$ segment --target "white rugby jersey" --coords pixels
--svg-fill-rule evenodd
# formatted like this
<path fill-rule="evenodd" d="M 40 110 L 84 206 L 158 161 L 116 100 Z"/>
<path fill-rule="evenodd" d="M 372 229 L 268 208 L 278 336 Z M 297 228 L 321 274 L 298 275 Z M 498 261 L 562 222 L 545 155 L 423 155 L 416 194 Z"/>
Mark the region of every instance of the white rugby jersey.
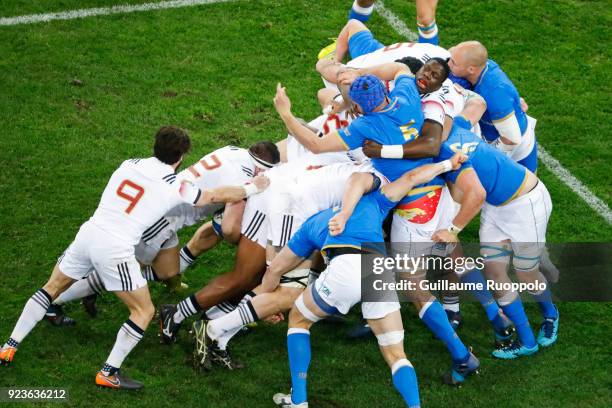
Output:
<path fill-rule="evenodd" d="M 208 190 L 223 186 L 232 185 L 240 186 L 244 184 L 254 177 L 255 171 L 255 166 L 251 157 L 247 149 L 240 148 L 233 146 L 225 146 L 206 155 L 194 164 L 177 174 L 177 180 L 185 180 L 189 181 L 202 190 Z"/>
<path fill-rule="evenodd" d="M 352 174 L 358 172 L 375 172 L 371 162 L 365 162 L 360 164 L 352 163 L 339 163 L 303 172 L 295 180 L 295 184 L 286 186 L 290 189 L 292 213 L 301 215 L 307 218 L 321 211 L 341 204 L 346 184 Z"/>
<path fill-rule="evenodd" d="M 197 202 L 201 194 L 201 190 L 189 182 L 179 182 L 173 168 L 154 157 L 143 159 L 132 159 L 124 161 L 112 175 L 102 195 L 98 208 L 90 219 L 93 224 L 120 240 L 132 245 L 136 245 L 145 231 L 171 209 L 178 205 L 185 203 L 193 205 Z"/>

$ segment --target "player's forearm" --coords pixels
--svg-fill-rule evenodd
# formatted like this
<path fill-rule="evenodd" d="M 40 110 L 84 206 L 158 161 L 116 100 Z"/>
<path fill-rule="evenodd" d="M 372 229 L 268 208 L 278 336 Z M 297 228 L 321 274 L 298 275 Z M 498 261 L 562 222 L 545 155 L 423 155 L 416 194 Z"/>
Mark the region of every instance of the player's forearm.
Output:
<path fill-rule="evenodd" d="M 363 195 L 369 191 L 372 187 L 373 177 L 370 173 L 353 173 L 349 179 L 345 188 L 342 201 L 341 213 L 348 219 L 352 214 L 357 204 Z"/>
<path fill-rule="evenodd" d="M 392 183 L 384 187 L 384 194 L 392 201 L 399 201 L 405 196 L 416 186 L 430 181 L 437 176 L 451 169 L 452 167 L 449 160 L 446 160 L 442 162 L 429 164 L 421 166 L 406 173 Z"/>
<path fill-rule="evenodd" d="M 395 80 L 396 76 L 401 73 L 413 76 L 412 74 L 405 64 L 393 62 L 370 67 L 366 68 L 361 68 L 357 70 L 360 75 L 372 74 L 383 80 L 390 81 Z"/>
<path fill-rule="evenodd" d="M 486 110 L 487 109 L 487 105 L 484 99 L 479 95 L 472 91 L 464 90 L 466 94 L 465 99 L 466 101 L 463 109 L 459 115 L 463 117 L 467 120 L 474 126 L 479 121 Z"/>
<path fill-rule="evenodd" d="M 308 128 L 302 125 L 298 119 L 290 112 L 289 113 L 281 115 L 281 118 L 285 124 L 287 131 L 297 139 L 297 141 L 307 149 L 317 154 L 317 142 L 318 138 L 315 132 Z"/>
<path fill-rule="evenodd" d="M 462 193 L 463 195 L 460 209 L 452 222 L 453 225 L 461 229 L 465 228 L 476 216 L 480 211 L 485 201 L 486 195 L 484 191 L 473 190 Z"/>
<path fill-rule="evenodd" d="M 303 258 L 299 257 L 292 251 L 288 247 L 284 247 L 274 258 L 263 278 L 262 283 L 259 288 L 264 293 L 273 291 L 278 285 L 278 283 L 283 275 L 298 266 L 302 262 Z"/>

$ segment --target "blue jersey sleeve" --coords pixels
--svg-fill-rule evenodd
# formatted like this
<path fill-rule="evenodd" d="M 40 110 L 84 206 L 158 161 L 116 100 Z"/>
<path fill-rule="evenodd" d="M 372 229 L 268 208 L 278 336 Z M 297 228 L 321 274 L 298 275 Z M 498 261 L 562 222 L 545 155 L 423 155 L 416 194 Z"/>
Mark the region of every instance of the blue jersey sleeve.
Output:
<path fill-rule="evenodd" d="M 460 115 L 457 115 L 453 120 L 453 126 L 456 126 L 467 130 L 471 130 L 472 126 L 471 122 L 464 117 Z"/>
<path fill-rule="evenodd" d="M 382 191 L 382 189 L 378 189 L 377 191 L 370 193 L 376 200 L 381 211 L 381 213 L 385 214 L 395 207 L 399 203 L 390 200 Z"/>
<path fill-rule="evenodd" d="M 449 172 L 443 174 L 444 179 L 452 183 L 456 183 L 456 181 L 459 176 L 463 171 L 468 169 L 473 168 L 473 166 L 469 159 L 467 161 L 463 163 L 461 167 L 457 170 L 453 170 Z"/>
<path fill-rule="evenodd" d="M 310 256 L 312 252 L 318 249 L 313 240 L 311 236 L 313 230 L 312 226 L 312 222 L 306 221 L 296 232 L 287 244 L 291 251 L 295 253 L 298 257 L 306 258 Z"/>
<path fill-rule="evenodd" d="M 486 93 L 485 100 L 487 104 L 487 111 L 491 120 L 496 121 L 503 119 L 515 112 L 514 109 L 513 95 L 509 93 L 507 88 L 503 86 L 498 86 L 493 89 L 491 89 Z"/>
<path fill-rule="evenodd" d="M 402 74 L 397 76 L 394 84 L 395 86 L 393 90 L 389 95 L 391 98 L 400 96 L 405 98 L 410 101 L 416 99 L 420 102 L 420 96 L 416 85 L 415 78 L 407 74 Z"/>
<path fill-rule="evenodd" d="M 359 117 L 350 123 L 348 127 L 337 130 L 340 137 L 350 150 L 358 148 L 362 146 L 366 138 L 367 119 L 363 117 Z"/>

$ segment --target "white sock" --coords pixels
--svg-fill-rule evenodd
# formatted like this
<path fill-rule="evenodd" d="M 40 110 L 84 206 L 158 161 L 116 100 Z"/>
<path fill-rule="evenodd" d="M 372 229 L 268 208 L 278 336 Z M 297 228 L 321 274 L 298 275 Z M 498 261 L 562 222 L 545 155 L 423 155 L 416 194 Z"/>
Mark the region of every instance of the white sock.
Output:
<path fill-rule="evenodd" d="M 240 327 L 237 327 L 227 331 L 217 338 L 217 344 L 220 350 L 226 350 L 228 342 L 242 329 L 242 326 L 238 326 Z"/>
<path fill-rule="evenodd" d="M 179 254 L 180 264 L 179 274 L 183 274 L 184 273 L 186 269 L 194 263 L 197 257 L 192 254 L 188 248 L 186 244 L 181 250 Z"/>
<path fill-rule="evenodd" d="M 15 341 L 19 343 L 23 340 L 44 316 L 52 300 L 51 296 L 43 289 L 41 288 L 27 301 L 14 329 L 10 337 Z"/>
<path fill-rule="evenodd" d="M 100 293 L 104 288 L 102 285 L 102 290 L 94 289 L 94 285 L 98 285 L 96 279 L 100 280 L 96 273 L 91 273 L 87 279 L 82 279 L 75 282 L 52 303 L 58 305 L 62 305 L 71 301 L 78 299 L 80 299 L 95 293 Z M 101 285 L 101 280 L 99 284 Z M 99 286 L 95 286 L 96 288 Z"/>
<path fill-rule="evenodd" d="M 178 304 L 177 305 L 177 311 L 173 317 L 174 322 L 178 324 L 185 320 L 185 319 L 198 313 L 201 309 L 194 294 L 185 299 Z"/>
<path fill-rule="evenodd" d="M 368 7 L 363 7 L 358 4 L 357 0 L 355 0 L 353 4 L 352 9 L 357 13 L 368 16 L 372 14 L 374 8 L 374 4 Z"/>
<path fill-rule="evenodd" d="M 455 312 L 455 313 L 460 311 L 459 296 L 443 296 L 442 303 L 444 309 L 450 311 Z"/>
<path fill-rule="evenodd" d="M 206 311 L 206 315 L 209 320 L 214 320 L 219 318 L 227 314 L 232 312 L 236 307 L 235 305 L 231 303 L 226 301 L 214 306 L 210 308 Z"/>
<path fill-rule="evenodd" d="M 132 321 L 129 318 L 121 327 L 117 335 L 115 344 L 106 362 L 105 367 L 110 365 L 110 368 L 119 368 L 127 356 L 139 342 L 142 338 L 144 334 L 144 330 L 139 327 Z"/>
<path fill-rule="evenodd" d="M 255 310 L 250 300 L 245 301 L 247 302 L 242 303 L 232 312 L 218 319 L 211 321 L 207 326 L 207 332 L 212 339 L 217 340 L 226 333 L 237 328 L 239 329 L 246 325 L 259 319 Z"/>

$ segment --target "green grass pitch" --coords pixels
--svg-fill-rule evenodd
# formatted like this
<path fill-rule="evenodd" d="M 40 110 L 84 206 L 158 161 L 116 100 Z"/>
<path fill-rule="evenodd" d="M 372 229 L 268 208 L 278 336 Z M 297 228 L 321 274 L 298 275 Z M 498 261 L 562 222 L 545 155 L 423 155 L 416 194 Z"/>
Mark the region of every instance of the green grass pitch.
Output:
<path fill-rule="evenodd" d="M 314 70 L 317 51 L 344 25 L 350 0 L 290 1 L 266 0 L 238 2 L 0 28 L 0 340 L 5 341 L 29 296 L 45 282 L 57 258 L 95 208 L 110 174 L 125 158 L 149 156 L 154 132 L 161 124 L 177 124 L 191 131 L 194 148 L 186 163 L 226 144 L 246 145 L 260 139 L 280 140 L 286 134 L 271 102 L 277 81 L 286 85 L 297 115 L 313 119 L 319 112 L 314 95 L 322 83 Z M 607 204 L 612 205 L 610 133 L 610 3 L 605 1 L 440 1 L 437 18 L 443 47 L 471 38 L 482 41 L 518 87 L 538 121 L 538 141 Z M 132 394 L 94 388 L 93 377 L 108 354 L 127 312 L 111 294 L 100 300 L 101 316 L 91 321 L 76 303 L 67 308 L 79 325 L 61 331 L 42 322 L 22 344 L 13 367 L 0 369 L 0 387 L 68 387 L 71 406 L 130 406 L 267 407 L 274 392 L 288 391 L 289 377 L 285 339 L 286 325 L 269 326 L 262 324 L 251 333 L 233 341 L 233 353 L 249 365 L 239 372 L 215 371 L 206 375 L 196 375 L 189 364 L 191 346 L 184 330 L 178 344 L 170 348 L 160 345 L 154 323 L 124 365 L 128 374 L 147 383 L 144 391 Z M 441 385 L 439 377 L 451 364 L 445 349 L 422 325 L 411 306 L 404 306 L 405 348 L 417 371 L 423 406 L 489 407 L 608 407 L 612 405 L 610 304 L 560 303 L 561 329 L 557 346 L 520 361 L 502 362 L 490 358 L 491 334 L 483 312 L 474 304 L 463 305 L 465 321 L 459 333 L 481 359 L 483 371 L 458 390 Z M 314 327 L 309 388 L 311 407 L 395 407 L 403 404 L 391 383 L 390 374 L 373 341 L 351 342 L 344 339 L 344 327 L 332 328 L 323 324 Z M 554 206 L 548 234 L 549 242 L 612 241 L 612 227 L 542 165 L 539 174 L 551 192 Z M 3 0 L 0 9 L 3 17 L 115 4 L 104 0 L 67 0 L 51 2 Z M 194 289 L 232 266 L 234 249 L 224 244 L 202 257 L 186 279 Z M 413 29 L 415 20 L 414 1 L 386 0 L 385 4 Z M 401 38 L 375 13 L 369 25 L 382 42 L 397 42 Z M 180 300 L 154 284 L 152 290 L 155 304 Z M 527 305 L 532 324 L 540 323 L 534 306 Z M 476 224 L 463 235 L 464 240 L 476 240 Z M 193 230 L 180 234 L 184 241 Z"/>

